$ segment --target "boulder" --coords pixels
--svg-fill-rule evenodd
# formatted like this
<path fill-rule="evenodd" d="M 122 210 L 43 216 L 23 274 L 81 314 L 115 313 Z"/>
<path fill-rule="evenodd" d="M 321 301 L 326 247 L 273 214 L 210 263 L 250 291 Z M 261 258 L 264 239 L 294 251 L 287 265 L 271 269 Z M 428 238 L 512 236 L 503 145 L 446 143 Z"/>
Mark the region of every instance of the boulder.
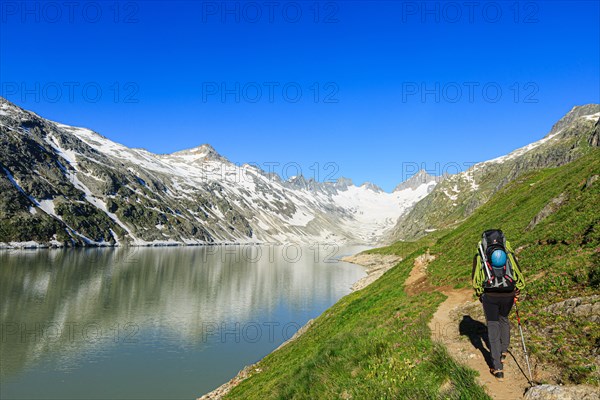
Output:
<path fill-rule="evenodd" d="M 596 387 L 585 385 L 579 385 L 565 386 L 544 384 L 533 387 L 527 391 L 524 398 L 527 400 L 600 400 L 600 389 Z"/>

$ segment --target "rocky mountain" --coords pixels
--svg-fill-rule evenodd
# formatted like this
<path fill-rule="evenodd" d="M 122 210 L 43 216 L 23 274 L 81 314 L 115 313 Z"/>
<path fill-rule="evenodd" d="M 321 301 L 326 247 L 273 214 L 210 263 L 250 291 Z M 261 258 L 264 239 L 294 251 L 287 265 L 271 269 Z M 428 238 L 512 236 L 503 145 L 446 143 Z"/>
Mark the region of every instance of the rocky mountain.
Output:
<path fill-rule="evenodd" d="M 424 170 L 420 170 L 414 175 L 410 178 L 398 185 L 393 191 L 400 191 L 408 189 L 414 189 L 418 188 L 421 184 L 438 183 L 444 180 L 444 176 L 433 176 L 429 174 Z M 432 191 L 435 186 L 432 185 L 431 187 Z"/>
<path fill-rule="evenodd" d="M 600 105 L 596 104 L 575 107 L 554 125 L 550 131 L 543 139 L 516 150 L 507 155 L 474 165 L 465 172 L 448 176 L 434 188 L 430 194 L 419 202 L 409 211 L 400 217 L 395 227 L 387 238 L 387 241 L 414 239 L 422 236 L 428 232 L 452 226 L 469 216 L 495 193 L 507 184 L 524 173 L 543 168 L 563 165 L 584 155 L 589 149 L 600 145 Z M 406 188 L 404 183 L 399 188 Z"/>
<path fill-rule="evenodd" d="M 288 242 L 313 243 L 317 242 L 372 243 L 379 241 L 394 225 L 399 217 L 433 189 L 436 180 L 428 180 L 387 193 L 371 184 L 356 187 L 350 180 L 341 178 L 336 182 L 318 182 L 299 176 L 285 181 L 252 165 L 235 165 L 207 145 L 170 154 L 154 154 L 145 150 L 128 148 L 87 129 L 69 126 L 50 121 L 0 98 L 0 247 L 26 246 L 147 245 Z"/>

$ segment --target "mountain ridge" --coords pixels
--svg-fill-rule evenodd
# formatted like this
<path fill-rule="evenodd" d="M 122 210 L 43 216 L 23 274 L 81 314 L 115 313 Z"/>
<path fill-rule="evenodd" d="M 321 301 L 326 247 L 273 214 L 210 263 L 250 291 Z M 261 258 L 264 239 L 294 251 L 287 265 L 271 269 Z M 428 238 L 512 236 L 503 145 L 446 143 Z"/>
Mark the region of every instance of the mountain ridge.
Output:
<path fill-rule="evenodd" d="M 398 216 L 427 194 L 431 184 L 425 184 L 418 188 L 394 193 L 379 192 L 372 185 L 354 186 L 349 179 L 341 178 L 334 182 L 320 182 L 303 180 L 283 181 L 277 174 L 270 174 L 253 165 L 232 163 L 218 153 L 209 145 L 203 145 L 169 154 L 154 154 L 144 149 L 128 148 L 86 128 L 75 127 L 48 120 L 0 98 L 0 188 L 0 240 L 4 247 L 17 246 L 159 245 L 249 243 L 322 243 L 327 242 L 364 244 L 377 242 L 393 225 Z"/>
<path fill-rule="evenodd" d="M 357 187 L 351 179 L 342 177 L 333 182 L 319 182 L 301 175 L 284 180 L 277 174 L 267 172 L 254 165 L 232 163 L 207 144 L 166 154 L 155 154 L 144 149 L 126 147 L 86 128 L 70 126 L 47 120 L 0 97 L 0 167 L 0 246 L 175 245 L 187 244 L 315 242 L 366 244 L 417 237 L 453 224 L 469 215 L 497 191 L 524 172 L 544 167 L 561 165 L 579 157 L 590 147 L 598 146 L 600 133 L 600 105 L 577 106 L 559 120 L 544 138 L 503 156 L 477 164 L 463 173 L 434 177 L 422 169 L 388 193 L 368 181 Z"/>
<path fill-rule="evenodd" d="M 600 140 L 600 104 L 595 104 L 574 107 L 556 123 L 542 139 L 517 149 L 505 155 L 473 165 L 466 171 L 448 176 L 435 187 L 431 194 L 421 200 L 409 211 L 401 216 L 394 228 L 384 240 L 389 243 L 399 240 L 413 240 L 425 235 L 429 232 L 453 226 L 466 218 L 500 189 L 524 173 L 542 168 L 560 166 L 572 161 L 584 155 L 590 147 L 598 147 Z"/>

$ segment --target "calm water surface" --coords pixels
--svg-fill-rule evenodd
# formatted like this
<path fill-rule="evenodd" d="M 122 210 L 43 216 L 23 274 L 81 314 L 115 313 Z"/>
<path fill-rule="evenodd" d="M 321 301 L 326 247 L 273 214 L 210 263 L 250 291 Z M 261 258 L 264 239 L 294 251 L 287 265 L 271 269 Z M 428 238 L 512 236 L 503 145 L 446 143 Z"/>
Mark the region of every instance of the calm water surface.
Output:
<path fill-rule="evenodd" d="M 0 311 L 1 323 L 0 360 L 0 399 L 191 399 L 210 391 L 232 377 L 243 367 L 259 360 L 295 333 L 298 328 L 321 313 L 348 292 L 351 284 L 365 275 L 364 268 L 337 260 L 341 256 L 356 253 L 364 248 L 256 246 L 216 246 L 204 247 L 7 251 L 0 252 Z"/>

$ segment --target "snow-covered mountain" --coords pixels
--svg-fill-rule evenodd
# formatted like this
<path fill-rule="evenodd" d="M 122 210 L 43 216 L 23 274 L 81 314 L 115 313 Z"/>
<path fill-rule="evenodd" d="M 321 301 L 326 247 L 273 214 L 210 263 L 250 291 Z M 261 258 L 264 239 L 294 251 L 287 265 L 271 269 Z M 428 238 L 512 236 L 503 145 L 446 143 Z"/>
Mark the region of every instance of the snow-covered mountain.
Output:
<path fill-rule="evenodd" d="M 154 154 L 142 149 L 132 149 L 114 142 L 89 129 L 74 127 L 50 121 L 0 98 L 0 241 L 7 245 L 132 245 L 291 242 L 376 243 L 389 233 L 400 216 L 434 189 L 436 179 L 426 179 L 388 193 L 369 183 L 359 186 L 344 178 L 332 183 L 307 180 L 302 175 L 285 181 L 254 166 L 233 164 L 208 145 L 164 155 Z"/>

